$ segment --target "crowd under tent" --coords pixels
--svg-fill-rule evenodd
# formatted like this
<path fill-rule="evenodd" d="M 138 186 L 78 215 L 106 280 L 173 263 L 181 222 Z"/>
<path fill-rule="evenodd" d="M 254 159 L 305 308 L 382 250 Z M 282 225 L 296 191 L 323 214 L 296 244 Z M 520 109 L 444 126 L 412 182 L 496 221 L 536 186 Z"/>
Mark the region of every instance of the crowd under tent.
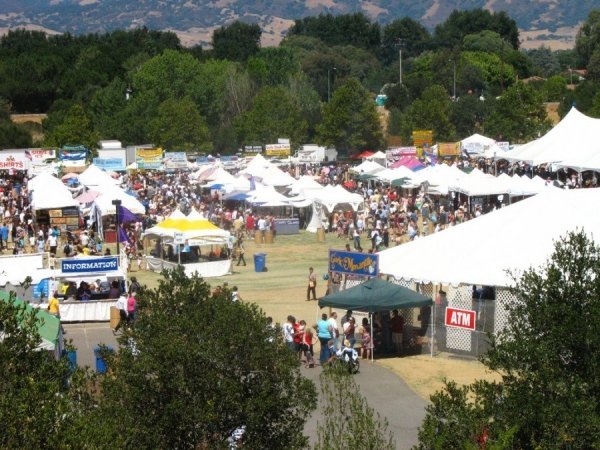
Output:
<path fill-rule="evenodd" d="M 486 332 L 496 334 L 504 328 L 508 319 L 508 307 L 515 300 L 509 289 L 524 270 L 542 266 L 553 252 L 555 241 L 572 231 L 582 230 L 591 237 L 600 237 L 600 217 L 591 206 L 600 202 L 600 189 L 586 189 L 572 190 L 550 189 L 545 192 L 436 233 L 378 253 L 381 273 L 391 277 L 391 281 L 433 296 L 442 285 L 447 292 L 448 307 L 466 311 L 478 322 L 470 329 L 435 327 L 444 333 L 436 336 L 438 349 L 474 355 L 480 354 L 486 347 Z M 489 291 L 494 295 L 477 297 L 475 287 L 484 292 Z M 434 314 L 443 319 L 445 313 L 443 309 Z"/>
<path fill-rule="evenodd" d="M 593 171 L 600 172 L 600 152 L 592 155 L 587 154 L 583 155 L 573 155 L 568 157 L 555 165 L 560 168 L 568 168 L 580 173 L 586 171 Z"/>
<path fill-rule="evenodd" d="M 147 267 L 152 271 L 159 272 L 165 269 L 172 269 L 181 264 L 184 268 L 186 275 L 191 276 L 194 272 L 205 278 L 223 276 L 231 273 L 231 258 L 221 256 L 221 249 L 226 248 L 231 236 L 229 232 L 218 227 L 206 219 L 199 218 L 195 215 L 181 218 L 169 218 L 149 229 L 143 235 L 145 244 L 149 243 L 145 250 Z"/>
<path fill-rule="evenodd" d="M 534 166 L 549 163 L 560 163 L 574 157 L 583 158 L 600 153 L 600 119 L 592 118 L 581 113 L 573 106 L 568 114 L 553 128 L 543 136 L 504 155 L 504 159 L 511 161 L 521 161 Z"/>

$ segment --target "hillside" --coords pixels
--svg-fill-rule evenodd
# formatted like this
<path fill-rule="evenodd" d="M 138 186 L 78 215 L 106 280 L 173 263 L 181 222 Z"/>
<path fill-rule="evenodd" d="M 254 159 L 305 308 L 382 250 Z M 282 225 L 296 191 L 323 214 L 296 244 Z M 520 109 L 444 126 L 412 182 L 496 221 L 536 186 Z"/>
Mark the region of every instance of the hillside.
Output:
<path fill-rule="evenodd" d="M 525 1 L 503 0 L 371 0 L 210 0 L 79 0 L 0 0 L 0 31 L 21 27 L 43 30 L 50 32 L 70 32 L 75 34 L 100 33 L 117 29 L 129 29 L 144 26 L 153 29 L 176 31 L 185 45 L 207 44 L 214 28 L 237 20 L 259 23 L 263 29 L 263 45 L 273 45 L 280 41 L 285 32 L 295 19 L 325 13 L 342 14 L 362 11 L 374 20 L 384 23 L 406 16 L 419 20 L 430 29 L 445 20 L 453 9 L 486 8 L 493 11 L 504 10 L 517 21 L 519 28 L 523 31 L 524 47 L 537 46 L 544 42 L 553 46 L 567 47 L 572 45 L 574 34 L 591 9 L 600 7 L 600 0 L 531 0 Z"/>

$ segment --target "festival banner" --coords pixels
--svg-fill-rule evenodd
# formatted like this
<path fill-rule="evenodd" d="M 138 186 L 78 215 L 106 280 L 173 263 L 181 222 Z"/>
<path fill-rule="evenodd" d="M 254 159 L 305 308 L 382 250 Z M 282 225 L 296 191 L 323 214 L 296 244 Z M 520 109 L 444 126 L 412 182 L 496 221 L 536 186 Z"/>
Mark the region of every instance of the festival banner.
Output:
<path fill-rule="evenodd" d="M 503 151 L 509 151 L 510 149 L 510 143 L 506 141 L 499 141 L 501 142 L 496 142 L 496 145 Z"/>
<path fill-rule="evenodd" d="M 118 270 L 118 257 L 112 257 L 94 258 L 84 259 L 74 258 L 61 260 L 61 271 L 64 273 L 79 273 L 102 272 L 113 271 Z"/>
<path fill-rule="evenodd" d="M 103 170 L 108 171 L 121 171 L 125 170 L 125 161 L 121 158 L 93 158 L 93 164 Z"/>
<path fill-rule="evenodd" d="M 333 272 L 343 273 L 360 276 L 377 276 L 379 269 L 379 262 L 377 254 L 362 253 L 334 250 L 329 250 L 329 270 Z"/>
<path fill-rule="evenodd" d="M 459 156 L 460 154 L 460 143 L 438 143 L 438 157 L 453 156 Z"/>
<path fill-rule="evenodd" d="M 269 144 L 265 145 L 265 150 L 266 156 L 277 157 L 282 156 L 286 156 L 284 157 L 290 156 L 291 151 L 289 142 L 288 144 Z"/>
<path fill-rule="evenodd" d="M 138 169 L 162 169 L 163 149 L 161 148 L 152 148 L 148 149 L 144 148 L 136 148 L 136 161 Z"/>
<path fill-rule="evenodd" d="M 244 154 L 244 155 L 249 156 L 255 156 L 255 155 L 263 152 L 263 148 L 262 145 L 244 145 L 242 149 Z"/>
<path fill-rule="evenodd" d="M 165 169 L 182 169 L 187 168 L 187 154 L 184 152 L 165 152 L 163 161 Z"/>
<path fill-rule="evenodd" d="M 24 150 L 6 150 L 0 151 L 0 169 L 7 170 L 21 170 L 23 171 L 28 170 L 30 161 L 26 158 Z"/>
<path fill-rule="evenodd" d="M 59 150 L 59 158 L 62 162 L 64 166 L 85 166 L 87 157 L 89 152 L 85 146 L 81 145 L 75 146 L 65 146 Z"/>
<path fill-rule="evenodd" d="M 38 165 L 42 164 L 47 160 L 56 158 L 56 153 L 54 149 L 32 148 L 29 149 L 25 149 L 25 154 L 26 158 L 30 160 L 33 164 Z"/>
<path fill-rule="evenodd" d="M 433 143 L 433 130 L 414 130 L 412 133 L 412 138 L 414 146 L 419 148 L 426 147 L 431 147 Z"/>

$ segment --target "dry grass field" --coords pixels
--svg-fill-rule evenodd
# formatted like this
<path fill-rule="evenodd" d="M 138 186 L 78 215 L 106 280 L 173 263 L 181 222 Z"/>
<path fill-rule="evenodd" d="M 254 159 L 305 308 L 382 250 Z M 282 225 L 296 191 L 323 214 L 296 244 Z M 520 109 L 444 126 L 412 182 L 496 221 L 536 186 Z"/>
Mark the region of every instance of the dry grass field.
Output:
<path fill-rule="evenodd" d="M 327 272 L 328 249 L 343 249 L 347 241 L 338 238 L 334 235 L 326 235 L 326 242 L 318 242 L 315 234 L 303 232 L 297 235 L 276 237 L 274 244 L 256 245 L 252 239 L 245 240 L 247 266 L 233 266 L 234 274 L 224 277 L 207 279 L 208 283 L 213 286 L 227 282 L 230 287 L 237 286 L 243 300 L 254 302 L 260 306 L 268 316 L 272 316 L 275 322 L 283 323 L 290 313 L 298 319 L 305 319 L 309 325 L 315 323 L 320 312 L 315 301 L 306 301 L 306 293 L 308 268 L 313 266 L 318 276 L 317 296 L 325 295 L 326 283 L 321 276 Z M 479 378 L 495 379 L 494 375 L 487 372 L 479 362 L 457 358 L 451 355 L 441 354 L 433 357 L 423 355 L 398 358 L 387 358 L 374 362 L 388 368 L 404 379 L 421 397 L 428 399 L 430 395 L 442 387 L 444 378 L 463 384 L 469 383 Z M 137 276 L 138 280 L 149 287 L 157 286 L 159 275 L 154 273 L 131 271 L 130 275 Z M 253 253 L 265 252 L 267 271 L 259 273 L 254 271 Z"/>

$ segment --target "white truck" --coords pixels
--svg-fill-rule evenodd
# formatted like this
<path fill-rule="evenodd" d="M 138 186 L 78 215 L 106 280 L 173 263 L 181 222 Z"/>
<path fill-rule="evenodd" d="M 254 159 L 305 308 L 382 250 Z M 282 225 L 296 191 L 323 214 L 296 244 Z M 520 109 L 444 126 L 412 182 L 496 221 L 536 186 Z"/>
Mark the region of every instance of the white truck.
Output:
<path fill-rule="evenodd" d="M 333 161 L 337 160 L 337 150 L 333 148 L 328 148 L 314 144 L 305 144 L 298 152 L 297 156 L 300 163 L 319 163 Z"/>

